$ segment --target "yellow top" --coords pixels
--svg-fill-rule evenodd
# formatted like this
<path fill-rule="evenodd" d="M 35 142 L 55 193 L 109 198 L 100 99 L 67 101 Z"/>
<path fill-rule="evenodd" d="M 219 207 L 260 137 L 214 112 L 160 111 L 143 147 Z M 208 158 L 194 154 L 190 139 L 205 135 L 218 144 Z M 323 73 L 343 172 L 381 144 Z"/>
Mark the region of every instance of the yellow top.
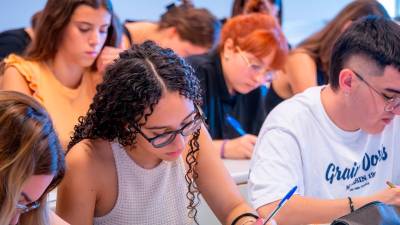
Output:
<path fill-rule="evenodd" d="M 77 124 L 79 117 L 85 115 L 94 96 L 96 86 L 101 80 L 100 75 L 93 72 L 85 72 L 78 88 L 72 89 L 66 87 L 59 82 L 45 63 L 36 61 L 30 61 L 16 55 L 12 54 L 4 60 L 6 67 L 15 67 L 21 75 L 25 78 L 33 97 L 41 103 L 51 116 L 55 129 L 58 134 L 62 146 L 65 151 L 68 144 L 73 133 L 74 126 Z"/>

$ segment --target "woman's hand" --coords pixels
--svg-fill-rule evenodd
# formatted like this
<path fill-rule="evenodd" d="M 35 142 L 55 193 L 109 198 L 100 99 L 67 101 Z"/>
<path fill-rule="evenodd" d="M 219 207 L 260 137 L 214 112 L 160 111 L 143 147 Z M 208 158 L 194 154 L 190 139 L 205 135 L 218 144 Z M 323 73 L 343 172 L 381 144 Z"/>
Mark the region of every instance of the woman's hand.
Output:
<path fill-rule="evenodd" d="M 264 219 L 260 217 L 254 224 L 255 225 L 264 225 Z M 277 225 L 276 221 L 273 219 L 272 219 L 267 223 L 265 224 L 267 225 Z"/>
<path fill-rule="evenodd" d="M 96 62 L 97 70 L 101 73 L 103 73 L 108 65 L 112 63 L 113 61 L 119 57 L 119 53 L 123 51 L 124 50 L 120 48 L 108 47 L 110 46 L 105 46 L 102 51 L 98 57 Z"/>
<path fill-rule="evenodd" d="M 247 134 L 240 137 L 233 139 L 227 140 L 224 147 L 224 158 L 233 159 L 250 159 L 252 155 L 255 143 L 256 143 L 257 137 L 257 136 L 251 134 Z"/>

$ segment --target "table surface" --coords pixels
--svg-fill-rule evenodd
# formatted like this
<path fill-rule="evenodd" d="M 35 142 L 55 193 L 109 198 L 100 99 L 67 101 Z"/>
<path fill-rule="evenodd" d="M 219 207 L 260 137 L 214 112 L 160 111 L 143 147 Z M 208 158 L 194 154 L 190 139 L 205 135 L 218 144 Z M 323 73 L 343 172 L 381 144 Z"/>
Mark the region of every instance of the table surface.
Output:
<path fill-rule="evenodd" d="M 224 159 L 223 162 L 225 166 L 237 185 L 247 184 L 250 164 L 250 160 L 236 160 Z M 309 224 L 312 225 L 331 225 L 329 224 Z"/>
<path fill-rule="evenodd" d="M 246 184 L 248 180 L 249 168 L 250 164 L 250 160 L 238 160 L 224 159 L 223 162 L 228 171 L 234 180 L 236 184 L 240 185 L 241 184 Z"/>

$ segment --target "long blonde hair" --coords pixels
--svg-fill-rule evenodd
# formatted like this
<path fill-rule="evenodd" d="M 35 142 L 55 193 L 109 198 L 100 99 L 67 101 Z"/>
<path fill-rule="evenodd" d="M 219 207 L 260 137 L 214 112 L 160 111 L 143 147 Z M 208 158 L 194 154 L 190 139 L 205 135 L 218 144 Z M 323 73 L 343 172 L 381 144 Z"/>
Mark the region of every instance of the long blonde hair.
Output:
<path fill-rule="evenodd" d="M 32 224 L 43 225 L 48 224 L 46 201 L 47 194 L 56 187 L 64 175 L 65 168 L 64 153 L 55 132 L 51 121 L 48 115 L 42 107 L 32 98 L 17 92 L 5 91 L 0 91 L 0 206 L 0 224 L 9 224 L 15 213 L 17 201 L 19 201 L 22 187 L 26 180 L 33 175 L 54 175 L 54 178 L 39 200 L 41 204 L 39 208 L 20 216 L 20 224 Z"/>

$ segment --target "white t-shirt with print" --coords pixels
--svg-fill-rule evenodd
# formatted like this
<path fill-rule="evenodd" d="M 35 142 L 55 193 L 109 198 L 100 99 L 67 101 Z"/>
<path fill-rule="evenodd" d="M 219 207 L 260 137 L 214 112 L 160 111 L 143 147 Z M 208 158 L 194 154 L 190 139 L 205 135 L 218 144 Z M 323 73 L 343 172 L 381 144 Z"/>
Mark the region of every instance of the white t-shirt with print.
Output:
<path fill-rule="evenodd" d="M 400 185 L 400 120 L 398 116 L 379 134 L 372 135 L 360 130 L 353 132 L 346 132 L 336 126 L 327 115 L 321 103 L 320 94 L 323 87 L 313 87 L 278 105 L 269 115 L 263 125 L 258 137 L 251 163 L 249 179 L 249 195 L 251 203 L 256 208 L 280 199 L 294 186 L 298 186 L 297 193 L 304 196 L 325 199 L 331 199 L 344 198 L 348 196 L 365 196 L 387 188 L 386 181 L 391 181 Z"/>

